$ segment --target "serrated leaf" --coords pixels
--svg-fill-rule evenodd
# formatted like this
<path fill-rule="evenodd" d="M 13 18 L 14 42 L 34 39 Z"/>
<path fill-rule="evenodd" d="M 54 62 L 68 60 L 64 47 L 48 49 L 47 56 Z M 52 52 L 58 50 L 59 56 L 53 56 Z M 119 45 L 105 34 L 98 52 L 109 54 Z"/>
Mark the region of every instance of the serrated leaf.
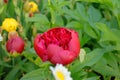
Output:
<path fill-rule="evenodd" d="M 98 37 L 96 33 L 91 26 L 87 23 L 86 23 L 84 27 L 84 29 L 85 33 L 86 33 L 91 37 L 97 39 L 97 37 Z"/>
<path fill-rule="evenodd" d="M 104 55 L 105 51 L 104 49 L 98 49 L 100 48 L 96 49 L 91 52 L 87 54 L 86 53 L 85 61 L 84 59 L 83 65 L 87 66 L 91 66 L 96 63 L 98 62 L 96 61 L 99 61 L 102 57 Z"/>
<path fill-rule="evenodd" d="M 66 26 L 66 27 L 76 29 L 82 29 L 83 27 L 83 26 L 80 22 L 76 21 L 71 21 L 73 22 L 69 22 Z"/>
<path fill-rule="evenodd" d="M 77 13 L 76 13 L 80 19 L 80 20 L 87 21 L 88 20 L 88 16 L 84 6 L 82 4 L 78 3 L 77 2 L 76 9 Z"/>
<path fill-rule="evenodd" d="M 94 8 L 93 6 L 90 6 L 88 10 L 89 19 L 90 23 L 92 20 L 92 22 L 96 22 L 100 20 L 102 17 L 102 16 L 99 10 Z"/>
<path fill-rule="evenodd" d="M 120 73 L 112 67 L 110 66 L 108 66 L 110 65 L 106 63 L 108 62 L 104 59 L 105 60 L 101 60 L 93 67 L 91 68 L 94 70 L 97 72 L 98 72 L 103 75 L 106 76 L 120 76 Z"/>
<path fill-rule="evenodd" d="M 102 37 L 100 41 L 113 41 L 120 42 L 119 39 L 119 37 L 115 35 L 112 31 L 112 30 L 109 29 L 105 24 L 101 23 L 98 23 L 96 24 L 98 29 L 102 32 L 103 32 Z"/>

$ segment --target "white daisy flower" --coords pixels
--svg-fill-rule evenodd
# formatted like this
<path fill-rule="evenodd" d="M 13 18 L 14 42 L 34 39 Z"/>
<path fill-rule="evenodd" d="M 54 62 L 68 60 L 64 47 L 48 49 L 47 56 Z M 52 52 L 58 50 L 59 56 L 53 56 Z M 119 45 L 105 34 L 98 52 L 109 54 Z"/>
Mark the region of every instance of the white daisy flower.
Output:
<path fill-rule="evenodd" d="M 0 42 L 3 41 L 3 38 L 0 33 Z"/>
<path fill-rule="evenodd" d="M 54 67 L 56 68 L 52 67 L 50 67 L 50 69 L 52 72 L 55 78 L 55 80 L 74 80 L 70 77 L 71 73 L 67 70 L 69 69 L 65 68 L 62 64 L 58 64 Z"/>

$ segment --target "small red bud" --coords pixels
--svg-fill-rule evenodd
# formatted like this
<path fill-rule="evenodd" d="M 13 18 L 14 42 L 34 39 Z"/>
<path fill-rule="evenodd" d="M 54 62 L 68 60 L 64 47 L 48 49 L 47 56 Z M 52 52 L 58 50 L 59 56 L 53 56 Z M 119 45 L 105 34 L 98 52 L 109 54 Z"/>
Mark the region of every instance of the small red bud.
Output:
<path fill-rule="evenodd" d="M 33 13 L 29 13 L 29 17 L 33 17 L 34 14 Z"/>
<path fill-rule="evenodd" d="M 12 53 L 17 52 L 18 53 L 22 53 L 24 49 L 24 41 L 21 37 L 17 36 L 15 37 L 13 37 L 8 40 L 6 44 L 6 48 L 8 52 Z"/>
<path fill-rule="evenodd" d="M 8 3 L 8 0 L 3 0 L 4 3 Z"/>

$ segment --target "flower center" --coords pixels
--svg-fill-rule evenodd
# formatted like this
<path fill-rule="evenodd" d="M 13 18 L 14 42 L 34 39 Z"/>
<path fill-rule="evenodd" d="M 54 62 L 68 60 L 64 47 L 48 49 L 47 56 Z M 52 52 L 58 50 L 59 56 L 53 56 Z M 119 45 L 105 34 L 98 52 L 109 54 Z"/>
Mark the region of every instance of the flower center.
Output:
<path fill-rule="evenodd" d="M 62 72 L 61 71 L 57 71 L 56 73 L 58 78 L 60 79 L 58 80 L 65 80 L 65 78 Z"/>

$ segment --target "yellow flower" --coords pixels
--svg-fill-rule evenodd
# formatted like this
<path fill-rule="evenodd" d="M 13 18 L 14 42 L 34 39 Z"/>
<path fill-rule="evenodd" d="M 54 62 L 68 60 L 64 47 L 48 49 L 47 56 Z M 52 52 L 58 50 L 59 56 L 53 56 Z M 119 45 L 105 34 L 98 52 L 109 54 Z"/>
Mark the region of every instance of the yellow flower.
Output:
<path fill-rule="evenodd" d="M 38 5 L 34 2 L 29 2 L 29 12 L 32 12 L 33 13 L 38 11 Z"/>
<path fill-rule="evenodd" d="M 55 78 L 55 80 L 72 80 L 72 78 L 70 76 L 71 73 L 69 72 L 67 68 L 65 68 L 62 64 L 58 64 L 54 67 L 56 68 L 50 67 L 50 69 L 52 72 Z"/>
<path fill-rule="evenodd" d="M 3 21 L 2 25 L 2 29 L 3 29 L 9 32 L 13 31 L 17 31 L 16 30 L 18 26 L 18 23 L 15 19 L 11 18 L 7 18 Z"/>

